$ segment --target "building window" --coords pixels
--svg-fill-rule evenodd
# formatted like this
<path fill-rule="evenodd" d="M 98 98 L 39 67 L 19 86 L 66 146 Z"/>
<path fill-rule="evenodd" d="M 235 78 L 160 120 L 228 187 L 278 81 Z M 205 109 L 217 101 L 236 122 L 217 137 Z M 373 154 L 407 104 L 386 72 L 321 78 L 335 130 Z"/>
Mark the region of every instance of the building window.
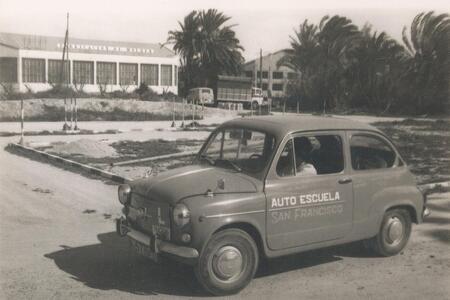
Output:
<path fill-rule="evenodd" d="M 116 80 L 116 63 L 108 62 L 97 62 L 97 68 L 96 72 L 97 76 L 97 84 L 110 84 L 115 85 L 117 81 Z"/>
<path fill-rule="evenodd" d="M 48 63 L 48 81 L 51 83 L 70 83 L 70 62 L 68 61 L 64 61 L 64 73 L 61 73 L 62 61 L 60 60 L 49 60 Z"/>
<path fill-rule="evenodd" d="M 268 71 L 262 71 L 262 77 L 263 79 L 267 79 L 268 77 Z M 259 70 L 257 73 L 258 78 L 260 78 L 260 76 L 261 72 Z"/>
<path fill-rule="evenodd" d="M 35 59 L 23 58 L 22 62 L 22 66 L 23 82 L 45 82 L 45 60 L 43 59 Z"/>
<path fill-rule="evenodd" d="M 158 86 L 158 65 L 156 64 L 141 64 L 141 82 L 151 86 Z"/>
<path fill-rule="evenodd" d="M 172 84 L 172 65 L 161 65 L 161 85 L 164 86 L 171 86 Z"/>
<path fill-rule="evenodd" d="M 0 82 L 9 83 L 16 83 L 17 81 L 17 58 L 11 57 L 4 57 L 0 58 Z"/>
<path fill-rule="evenodd" d="M 291 79 L 296 79 L 298 78 L 298 74 L 293 72 L 289 72 L 288 75 L 288 79 L 293 80 Z"/>
<path fill-rule="evenodd" d="M 273 79 L 283 79 L 283 72 L 273 72 L 272 75 Z"/>
<path fill-rule="evenodd" d="M 268 84 L 267 83 L 263 83 L 262 86 L 262 90 L 264 90 L 264 91 L 268 90 Z"/>
<path fill-rule="evenodd" d="M 138 70 L 138 65 L 136 64 L 124 63 L 120 63 L 119 72 L 119 79 L 120 85 L 135 85 L 137 84 Z"/>
<path fill-rule="evenodd" d="M 283 91 L 283 84 L 272 84 L 272 90 L 275 91 Z"/>
<path fill-rule="evenodd" d="M 73 83 L 76 84 L 94 84 L 94 64 L 93 62 L 85 61 L 74 61 L 73 64 Z"/>
<path fill-rule="evenodd" d="M 253 78 L 253 71 L 245 71 L 245 77 L 249 78 Z"/>

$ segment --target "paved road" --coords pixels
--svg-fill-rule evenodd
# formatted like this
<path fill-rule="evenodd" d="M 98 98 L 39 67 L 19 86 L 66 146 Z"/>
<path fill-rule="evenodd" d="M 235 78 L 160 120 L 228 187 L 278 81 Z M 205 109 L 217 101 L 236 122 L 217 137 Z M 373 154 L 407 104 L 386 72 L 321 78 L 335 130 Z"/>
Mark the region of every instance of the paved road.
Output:
<path fill-rule="evenodd" d="M 44 299 L 95 298 L 106 299 L 147 298 L 202 297 L 207 296 L 196 283 L 191 268 L 174 264 L 162 266 L 155 265 L 129 252 L 128 244 L 113 233 L 114 228 L 113 219 L 119 214 L 120 206 L 116 199 L 116 187 L 57 168 L 10 154 L 0 150 L 0 299 Z M 275 260 L 259 270 L 258 277 L 238 297 L 272 299 L 328 298 L 343 299 L 358 299 L 367 297 L 377 299 L 450 299 L 450 194 L 434 195 L 431 203 L 433 214 L 424 225 L 415 227 L 412 239 L 405 252 L 395 257 L 387 258 L 368 257 L 357 245 L 349 245 L 311 252 Z M 5 140 L 0 140 L 2 150 Z"/>

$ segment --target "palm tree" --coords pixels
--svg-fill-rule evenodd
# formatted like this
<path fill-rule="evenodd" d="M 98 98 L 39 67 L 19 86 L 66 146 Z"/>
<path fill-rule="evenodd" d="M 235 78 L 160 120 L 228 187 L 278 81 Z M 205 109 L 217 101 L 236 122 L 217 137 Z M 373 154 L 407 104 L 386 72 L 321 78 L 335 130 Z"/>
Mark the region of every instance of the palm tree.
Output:
<path fill-rule="evenodd" d="M 318 48 L 318 38 L 317 33 L 318 29 L 316 25 L 308 23 L 306 19 L 299 27 L 299 29 L 294 31 L 295 35 L 290 37 L 291 41 L 291 48 L 286 50 L 286 55 L 278 61 L 278 66 L 286 66 L 301 73 L 301 75 L 298 79 L 290 81 L 287 89 L 288 93 L 288 97 L 297 102 L 301 102 L 301 104 L 309 108 L 318 108 L 313 101 L 319 97 L 317 90 L 316 69 L 320 59 Z"/>
<path fill-rule="evenodd" d="M 362 107 L 367 108 L 372 111 L 376 111 L 380 112 L 389 110 L 393 102 L 397 100 L 405 65 L 405 52 L 404 48 L 384 32 L 379 33 L 375 31 L 372 34 L 372 29 L 370 25 L 366 25 L 362 28 L 358 46 L 354 48 L 351 54 L 351 65 L 346 76 L 352 91 L 351 90 L 349 102 L 352 107 Z"/>
<path fill-rule="evenodd" d="M 181 29 L 178 31 L 170 31 L 167 42 L 174 44 L 174 50 L 181 55 L 181 63 L 189 79 L 186 84 L 189 88 L 194 85 L 213 86 L 219 74 L 231 74 L 236 75 L 241 72 L 241 66 L 244 60 L 242 54 L 243 48 L 240 44 L 233 29 L 234 25 L 225 25 L 231 18 L 214 9 L 198 12 L 194 11 L 184 18 L 184 23 L 179 23 Z"/>
<path fill-rule="evenodd" d="M 199 25 L 198 18 L 198 11 L 193 11 L 184 18 L 184 23 L 178 22 L 181 29 L 178 31 L 169 31 L 168 35 L 167 43 L 173 44 L 173 48 L 180 56 L 181 65 L 180 74 L 180 79 L 184 82 L 185 88 L 185 93 L 192 84 L 192 78 L 190 75 L 194 73 L 194 56 L 197 52 L 196 43 Z"/>
<path fill-rule="evenodd" d="M 414 103 L 417 112 L 439 112 L 445 103 L 449 101 L 450 59 L 450 18 L 449 14 L 445 14 L 435 15 L 433 11 L 426 13 L 422 13 L 416 16 L 411 24 L 409 36 L 406 27 L 403 30 L 403 41 L 408 51 L 409 59 L 409 68 L 407 73 L 410 85 L 411 92 L 409 96 Z"/>
<path fill-rule="evenodd" d="M 286 57 L 278 64 L 288 66 L 297 70 L 302 73 L 303 83 L 305 86 L 306 97 L 314 98 L 315 101 L 320 101 L 323 111 L 328 107 L 334 108 L 338 105 L 343 93 L 343 76 L 349 63 L 348 53 L 356 46 L 359 32 L 357 27 L 347 18 L 336 15 L 332 17 L 326 16 L 322 18 L 318 26 L 309 24 L 307 20 L 301 25 L 299 31 L 295 31 L 295 36 L 291 38 L 291 46 Z"/>

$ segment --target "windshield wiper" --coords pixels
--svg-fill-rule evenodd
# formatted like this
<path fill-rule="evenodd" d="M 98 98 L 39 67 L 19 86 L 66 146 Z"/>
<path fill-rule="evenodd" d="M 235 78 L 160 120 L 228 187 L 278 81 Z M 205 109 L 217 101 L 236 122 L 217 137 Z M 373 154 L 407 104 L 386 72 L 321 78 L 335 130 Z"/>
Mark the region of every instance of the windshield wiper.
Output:
<path fill-rule="evenodd" d="M 203 154 L 199 156 L 201 157 L 199 158 L 206 160 L 209 164 L 214 165 L 215 165 L 215 161 L 211 158 L 208 156 L 204 154 Z"/>
<path fill-rule="evenodd" d="M 241 172 L 242 170 L 238 165 L 231 161 L 226 159 L 217 159 L 216 161 L 216 165 L 219 162 L 224 162 L 228 164 L 233 167 L 236 171 Z"/>

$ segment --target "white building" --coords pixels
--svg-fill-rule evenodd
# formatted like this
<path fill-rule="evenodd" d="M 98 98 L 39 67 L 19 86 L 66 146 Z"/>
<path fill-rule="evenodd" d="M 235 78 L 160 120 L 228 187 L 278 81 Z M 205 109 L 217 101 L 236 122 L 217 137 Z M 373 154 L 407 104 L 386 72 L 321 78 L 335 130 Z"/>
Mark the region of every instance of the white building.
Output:
<path fill-rule="evenodd" d="M 278 62 L 286 55 L 286 50 L 284 49 L 273 53 L 271 53 L 262 57 L 262 67 L 261 66 L 261 60 L 259 57 L 245 63 L 244 66 L 244 76 L 250 78 L 254 81 L 254 85 L 262 88 L 264 94 L 268 96 L 269 90 L 273 99 L 282 98 L 286 96 L 287 85 L 290 80 L 295 80 L 300 76 L 299 73 L 286 66 L 278 66 Z M 262 73 L 260 74 L 260 69 L 262 69 Z"/>
<path fill-rule="evenodd" d="M 30 89 L 34 92 L 47 90 L 54 84 L 61 82 L 61 78 L 66 82 L 70 82 L 77 90 L 81 89 L 86 92 L 99 92 L 101 87 L 108 92 L 118 90 L 132 91 L 141 83 L 145 83 L 157 93 L 170 92 L 177 94 L 179 58 L 173 51 L 159 44 L 119 42 L 69 38 L 69 63 L 65 63 L 65 73 L 62 77 L 62 56 L 65 38 L 5 33 L 0 33 L 0 83 L 11 83 L 21 91 L 26 91 Z"/>

